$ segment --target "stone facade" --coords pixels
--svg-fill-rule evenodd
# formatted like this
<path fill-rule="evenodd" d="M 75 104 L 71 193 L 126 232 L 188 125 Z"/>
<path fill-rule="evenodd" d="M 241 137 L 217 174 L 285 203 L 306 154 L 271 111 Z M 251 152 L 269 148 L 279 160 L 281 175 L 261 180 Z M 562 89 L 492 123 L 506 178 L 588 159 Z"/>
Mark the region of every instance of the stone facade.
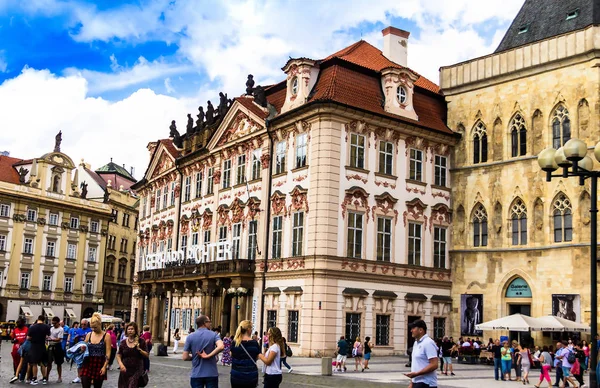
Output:
<path fill-rule="evenodd" d="M 589 274 L 590 204 L 589 182 L 580 187 L 576 178 L 556 179 L 547 183 L 535 157 L 542 149 L 564 142 L 565 137 L 557 138 L 552 131 L 558 129 L 563 136 L 570 123 L 571 137 L 582 138 L 591 148 L 598 140 L 600 102 L 598 98 L 599 82 L 596 55 L 600 47 L 596 38 L 600 30 L 594 26 L 441 69 L 441 86 L 448 102 L 448 126 L 463 135 L 454 155 L 452 205 L 454 217 L 451 255 L 453 287 L 452 331 L 456 339 L 461 333 L 465 306 L 461 306 L 461 294 L 483 294 L 483 321 L 495 319 L 520 310 L 522 306 L 530 306 L 531 317 L 553 314 L 552 294 L 574 294 L 580 296 L 581 311 L 576 311 L 578 321 L 589 323 Z M 506 296 L 508 285 L 517 277 L 524 279 L 531 289 L 532 298 L 512 298 Z M 482 245 L 481 221 L 487 222 L 487 245 Z M 487 160 L 482 160 L 482 138 L 487 144 Z M 547 343 L 550 338 L 537 333 L 533 339 Z M 506 334 L 486 332 L 484 338 Z M 569 235 L 569 217 L 572 222 L 572 239 Z"/>

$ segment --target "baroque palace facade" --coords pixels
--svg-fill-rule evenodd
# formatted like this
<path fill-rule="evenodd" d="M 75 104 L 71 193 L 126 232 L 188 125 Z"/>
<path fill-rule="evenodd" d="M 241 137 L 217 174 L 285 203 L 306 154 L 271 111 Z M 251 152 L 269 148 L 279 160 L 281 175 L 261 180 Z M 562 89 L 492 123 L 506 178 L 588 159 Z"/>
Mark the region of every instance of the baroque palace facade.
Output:
<path fill-rule="evenodd" d="M 544 148 L 561 146 L 571 137 L 582 138 L 591 148 L 599 139 L 598 61 L 600 28 L 595 17 L 600 13 L 593 1 L 555 1 L 527 0 L 496 51 L 492 54 L 440 69 L 440 83 L 448 104 L 448 126 L 463 136 L 456 150 L 452 173 L 453 189 L 453 233 L 451 254 L 454 335 L 483 335 L 489 337 L 507 333 L 482 333 L 474 330 L 474 324 L 519 312 L 530 316 L 559 315 L 581 322 L 589 322 L 590 295 L 589 276 L 590 200 L 589 183 L 579 187 L 577 179 L 555 179 L 547 183 L 535 157 Z M 550 337 L 537 332 L 534 339 L 539 342 L 550 342 Z"/>
<path fill-rule="evenodd" d="M 436 85 L 405 66 L 409 33 L 389 26 L 384 33 L 384 52 L 362 40 L 322 60 L 292 58 L 283 66 L 284 81 L 261 88 L 249 75 L 246 94 L 231 100 L 222 93 L 218 107 L 200 107 L 197 121 L 189 115 L 185 133 L 179 134 L 175 121 L 171 124 L 171 138 L 149 143 L 150 162 L 143 179 L 132 188 L 140 195 L 138 264 L 132 309 L 140 322 L 148 323 L 158 341 L 170 342 L 175 327 L 186 333 L 200 313 L 210 315 L 214 327 L 222 326 L 222 334 L 233 333 L 239 321 L 251 318 L 257 331 L 277 324 L 297 355 L 333 354 L 338 336 L 373 338 L 379 354 L 402 354 L 410 346 L 407 325 L 421 317 L 438 336 L 449 331 L 451 284 L 448 254 L 450 238 L 450 156 L 457 137 L 446 125 L 445 102 Z"/>
<path fill-rule="evenodd" d="M 27 323 L 33 323 L 38 315 L 44 315 L 48 321 L 56 315 L 68 323 L 85 316 L 92 316 L 103 296 L 102 281 L 107 226 L 112 214 L 108 204 L 86 198 L 85 187 L 79 185 L 78 171 L 71 158 L 60 151 L 61 133 L 56 138 L 55 150 L 37 158 L 26 160 L 0 155 L 0 320 L 15 320 L 20 317 L 25 318 Z"/>

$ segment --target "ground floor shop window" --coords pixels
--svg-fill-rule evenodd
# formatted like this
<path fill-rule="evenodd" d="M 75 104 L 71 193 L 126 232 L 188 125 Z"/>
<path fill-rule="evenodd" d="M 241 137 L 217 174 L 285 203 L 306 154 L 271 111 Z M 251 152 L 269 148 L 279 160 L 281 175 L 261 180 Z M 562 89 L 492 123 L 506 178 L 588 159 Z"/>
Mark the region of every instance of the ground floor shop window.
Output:
<path fill-rule="evenodd" d="M 434 318 L 434 329 L 433 333 L 434 335 L 433 339 L 443 338 L 445 335 L 445 331 L 446 319 L 444 318 Z"/>
<path fill-rule="evenodd" d="M 345 337 L 348 340 L 353 341 L 360 335 L 361 317 L 361 313 L 346 313 Z"/>
<path fill-rule="evenodd" d="M 275 310 L 268 310 L 267 313 L 267 329 L 273 327 L 275 327 L 277 324 L 277 311 Z"/>
<path fill-rule="evenodd" d="M 288 342 L 297 343 L 298 341 L 298 337 L 299 311 L 295 310 L 292 310 L 288 311 L 288 336 L 287 340 Z"/>
<path fill-rule="evenodd" d="M 375 344 L 382 346 L 388 346 L 389 344 L 390 315 L 376 315 L 376 333 Z"/>

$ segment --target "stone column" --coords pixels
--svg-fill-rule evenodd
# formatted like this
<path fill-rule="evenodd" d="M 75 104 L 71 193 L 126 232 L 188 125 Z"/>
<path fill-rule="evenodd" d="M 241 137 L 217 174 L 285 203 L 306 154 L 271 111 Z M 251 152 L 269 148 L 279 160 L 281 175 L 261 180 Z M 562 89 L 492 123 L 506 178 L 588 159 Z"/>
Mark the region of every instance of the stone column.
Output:
<path fill-rule="evenodd" d="M 149 323 L 151 327 L 151 331 L 156 337 L 160 330 L 160 326 L 159 322 L 163 320 L 160 319 L 160 313 L 161 297 L 162 289 L 157 285 L 152 285 L 152 294 L 151 311 L 150 316 Z"/>
<path fill-rule="evenodd" d="M 202 315 L 208 315 L 212 320 L 213 310 L 212 306 L 213 304 L 213 294 L 216 288 L 216 281 L 213 279 L 202 280 L 202 293 L 203 297 L 202 304 Z"/>
<path fill-rule="evenodd" d="M 136 322 L 140 328 L 141 329 L 143 325 L 143 321 L 145 305 L 145 298 L 147 291 L 145 286 L 141 286 L 140 289 L 138 299 L 138 307 L 136 319 Z"/>

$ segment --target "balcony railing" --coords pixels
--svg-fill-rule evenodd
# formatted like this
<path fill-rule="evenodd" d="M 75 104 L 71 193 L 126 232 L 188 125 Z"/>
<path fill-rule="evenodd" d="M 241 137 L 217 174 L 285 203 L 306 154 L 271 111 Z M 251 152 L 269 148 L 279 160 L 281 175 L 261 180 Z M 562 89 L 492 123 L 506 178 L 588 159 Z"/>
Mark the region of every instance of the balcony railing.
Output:
<path fill-rule="evenodd" d="M 227 261 L 218 261 L 206 263 L 184 265 L 158 269 L 141 271 L 138 274 L 138 281 L 143 281 L 163 279 L 165 280 L 189 277 L 199 277 L 218 274 L 254 273 L 255 269 L 255 262 L 248 260 L 229 260 Z"/>

